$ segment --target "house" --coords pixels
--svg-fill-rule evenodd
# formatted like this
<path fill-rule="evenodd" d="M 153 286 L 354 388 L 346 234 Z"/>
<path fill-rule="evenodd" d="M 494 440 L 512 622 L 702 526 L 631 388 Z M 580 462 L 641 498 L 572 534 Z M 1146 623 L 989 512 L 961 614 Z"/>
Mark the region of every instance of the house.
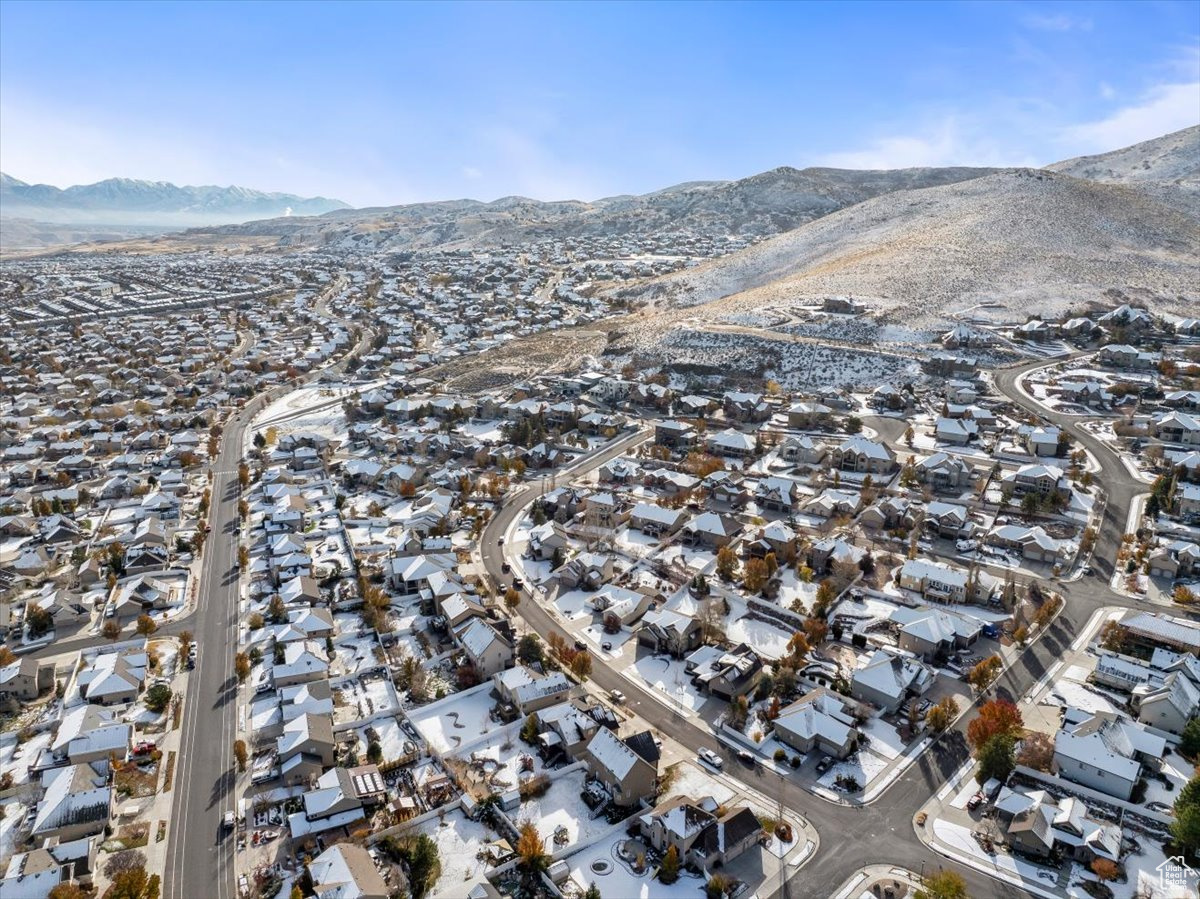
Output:
<path fill-rule="evenodd" d="M 620 627 L 628 627 L 641 618 L 651 606 L 652 597 L 645 593 L 611 585 L 604 585 L 590 601 L 591 606 L 598 612 L 602 612 L 606 623 L 611 620 L 618 622 Z"/>
<path fill-rule="evenodd" d="M 790 513 L 795 507 L 800 493 L 798 484 L 789 478 L 771 476 L 759 480 L 754 492 L 754 498 L 759 507 L 772 511 Z"/>
<path fill-rule="evenodd" d="M 647 612 L 643 617 L 637 635 L 639 644 L 650 648 L 657 653 L 665 653 L 681 658 L 696 649 L 702 641 L 702 626 L 695 618 L 664 609 Z"/>
<path fill-rule="evenodd" d="M 787 413 L 788 427 L 794 429 L 827 428 L 832 420 L 833 411 L 831 407 L 817 402 L 801 401 L 795 403 L 788 408 Z"/>
<path fill-rule="evenodd" d="M 933 501 L 926 506 L 923 524 L 925 530 L 942 538 L 955 539 L 968 536 L 974 531 L 969 512 L 965 506 L 937 501 Z"/>
<path fill-rule="evenodd" d="M 914 609 L 902 607 L 892 611 L 891 618 L 899 627 L 898 644 L 901 649 L 927 661 L 943 658 L 953 651 L 969 647 L 977 641 L 983 630 L 983 623 L 972 617 L 938 609 Z"/>
<path fill-rule="evenodd" d="M 806 435 L 797 437 L 791 435 L 783 441 L 778 450 L 780 458 L 786 461 L 801 465 L 814 466 L 820 464 L 828 454 L 828 449 L 825 444 Z"/>
<path fill-rule="evenodd" d="M 75 706 L 63 715 L 50 746 L 50 754 L 56 761 L 77 764 L 108 761 L 110 757 L 125 758 L 132 745 L 133 728 L 130 724 L 118 721 L 113 712 L 99 706 L 86 703 Z"/>
<path fill-rule="evenodd" d="M 638 740 L 631 745 L 629 740 L 620 740 L 609 728 L 600 728 L 589 741 L 583 753 L 583 760 L 592 776 L 601 781 L 610 792 L 614 803 L 620 806 L 631 806 L 653 797 L 656 788 L 658 751 L 652 739 Z"/>
<path fill-rule="evenodd" d="M 1063 433 L 1058 427 L 1036 427 L 1028 429 L 1024 436 L 1026 449 L 1035 456 L 1058 456 L 1060 442 Z"/>
<path fill-rule="evenodd" d="M 1029 492 L 1045 496 L 1056 494 L 1066 500 L 1071 494 L 1070 482 L 1062 468 L 1053 465 L 1039 464 L 1027 464 L 1019 467 L 1016 472 L 1004 475 L 1002 481 L 1015 495 L 1022 496 Z"/>
<path fill-rule="evenodd" d="M 1146 612 L 1137 612 L 1121 621 L 1128 639 L 1133 645 L 1152 649 L 1159 647 L 1200 656 L 1200 624 L 1193 621 L 1171 616 Z"/>
<path fill-rule="evenodd" d="M 590 552 L 583 552 L 559 568 L 554 575 L 560 586 L 572 589 L 578 588 L 596 590 L 613 578 L 613 557 L 610 553 Z"/>
<path fill-rule="evenodd" d="M 673 845 L 682 864 L 706 871 L 731 864 L 743 853 L 757 842 L 763 831 L 762 825 L 755 813 L 746 805 L 723 811 L 712 797 L 703 797 L 697 800 L 679 795 L 660 805 L 639 818 L 638 825 L 642 837 L 657 850 L 664 853 Z"/>
<path fill-rule="evenodd" d="M 42 785 L 44 791 L 33 815 L 31 835 L 34 840 L 67 842 L 92 836 L 101 833 L 107 825 L 114 809 L 115 794 L 108 782 L 108 775 L 99 773 L 89 764 L 78 764 L 50 769 L 43 774 Z"/>
<path fill-rule="evenodd" d="M 1142 766 L 1154 760 L 1156 768 L 1167 746 L 1163 738 L 1155 735 L 1141 725 L 1125 720 L 1116 714 L 1105 712 L 1090 713 L 1069 707 L 1055 739 L 1054 763 L 1058 776 L 1123 800 L 1129 800 L 1142 773 Z"/>
<path fill-rule="evenodd" d="M 855 699 L 875 705 L 887 712 L 896 712 L 912 698 L 923 695 L 933 683 L 934 678 L 929 669 L 915 658 L 882 648 L 873 652 L 867 659 L 865 663 L 854 671 L 851 678 L 851 694 Z"/>
<path fill-rule="evenodd" d="M 927 484 L 936 491 L 959 491 L 969 486 L 972 479 L 973 467 L 961 457 L 942 452 L 938 452 L 915 463 L 913 467 L 913 472 L 920 482 Z"/>
<path fill-rule="evenodd" d="M 42 690 L 50 689 L 54 683 L 54 665 L 40 665 L 36 659 L 26 656 L 0 668 L 0 710 L 10 714 L 18 711 L 23 704 L 36 700 Z"/>
<path fill-rule="evenodd" d="M 713 647 L 701 646 L 685 658 L 685 670 L 692 678 L 692 683 L 706 693 L 727 700 L 747 694 L 756 687 L 763 674 L 763 665 L 756 653 L 747 644 L 740 644 L 727 651 Z"/>
<path fill-rule="evenodd" d="M 693 426 L 687 423 L 673 420 L 668 420 L 655 423 L 655 444 L 674 449 L 683 449 L 691 447 L 696 442 L 696 432 Z"/>
<path fill-rule="evenodd" d="M 815 748 L 837 758 L 844 758 L 857 748 L 860 735 L 844 703 L 824 687 L 817 687 L 782 709 L 774 722 L 774 735 L 780 741 L 801 753 L 806 753 Z"/>
<path fill-rule="evenodd" d="M 1017 551 L 1027 560 L 1048 563 L 1058 563 L 1067 553 L 1067 542 L 1050 537 L 1041 526 L 1027 527 L 1014 524 L 1006 524 L 994 528 L 986 537 L 987 544 Z"/>
<path fill-rule="evenodd" d="M 841 470 L 879 475 L 891 473 L 896 467 L 895 454 L 886 445 L 861 436 L 853 436 L 833 450 L 831 461 L 833 468 Z"/>
<path fill-rule="evenodd" d="M 543 676 L 520 664 L 512 668 L 498 672 L 492 676 L 493 683 L 500 700 L 515 707 L 521 715 L 526 715 L 566 701 L 572 686 L 570 680 L 560 671 Z"/>
<path fill-rule="evenodd" d="M 489 677 L 513 665 L 513 645 L 497 632 L 491 625 L 481 618 L 471 618 L 469 622 L 456 636 L 457 641 L 470 661 L 476 668 L 482 677 Z"/>
<path fill-rule="evenodd" d="M 1200 715 L 1200 666 L 1194 663 L 1189 667 L 1170 671 L 1160 683 L 1145 683 L 1133 688 L 1132 703 L 1139 723 L 1179 736 L 1189 721 Z"/>
<path fill-rule="evenodd" d="M 276 687 L 292 686 L 326 678 L 330 670 L 330 660 L 322 643 L 314 640 L 305 639 L 289 642 L 284 646 L 283 661 L 272 665 L 272 679 Z"/>
<path fill-rule="evenodd" d="M 1014 851 L 1027 856 L 1044 859 L 1055 853 L 1089 866 L 1099 857 L 1116 862 L 1120 857 L 1122 834 L 1119 826 L 1093 818 L 1084 802 L 1073 795 L 1056 799 L 1043 790 L 1017 791 L 1004 786 L 996 801 L 997 816 L 1005 830 L 1006 836 Z"/>
<path fill-rule="evenodd" d="M 1160 439 L 1166 442 L 1191 446 L 1200 444 L 1200 420 L 1188 413 L 1177 410 L 1173 410 L 1159 416 L 1154 423 L 1154 431 Z"/>
<path fill-rule="evenodd" d="M 759 422 L 769 419 L 773 411 L 773 406 L 765 401 L 761 394 L 729 391 L 723 395 L 723 410 L 727 419 L 734 421 Z"/>
<path fill-rule="evenodd" d="M 304 713 L 285 723 L 281 734 L 276 741 L 276 750 L 279 761 L 281 776 L 285 785 L 307 784 L 335 763 L 335 741 L 331 716 L 327 714 Z"/>
<path fill-rule="evenodd" d="M 734 429 L 729 428 L 709 437 L 706 443 L 707 451 L 715 456 L 743 459 L 754 455 L 756 446 L 755 438 Z"/>
<path fill-rule="evenodd" d="M 600 728 L 599 722 L 583 708 L 569 702 L 563 702 L 537 711 L 537 717 L 541 730 L 538 739 L 540 752 L 547 758 L 561 751 L 573 759 L 580 758 L 587 744 Z"/>
<path fill-rule="evenodd" d="M 729 544 L 741 530 L 741 526 L 737 520 L 729 516 L 720 515 L 714 512 L 704 512 L 685 524 L 682 530 L 686 542 L 692 545 L 704 546 L 711 549 L 718 549 Z"/>
<path fill-rule="evenodd" d="M 380 874 L 369 851 L 353 843 L 334 843 L 309 863 L 308 871 L 311 876 L 316 899 L 387 899 L 393 892 Z"/>
<path fill-rule="evenodd" d="M 1161 353 L 1140 350 L 1135 347 L 1127 345 L 1110 344 L 1103 347 L 1097 355 L 1098 361 L 1115 367 L 1140 370 L 1147 370 L 1156 368 L 1162 360 Z"/>
<path fill-rule="evenodd" d="M 968 601 L 969 576 L 968 572 L 945 564 L 918 558 L 906 561 L 900 570 L 899 584 L 902 588 L 914 591 L 925 597 L 943 602 L 960 603 Z"/>
<path fill-rule="evenodd" d="M 950 418 L 942 416 L 937 419 L 934 430 L 934 436 L 938 441 L 958 446 L 965 446 L 978 437 L 979 427 L 973 420 L 965 418 Z"/>
<path fill-rule="evenodd" d="M 84 886 L 92 883 L 100 839 L 98 835 L 63 842 L 49 841 L 42 847 L 14 854 L 0 883 L 0 894 L 8 899 L 46 899 L 56 885 L 68 883 Z"/>
<path fill-rule="evenodd" d="M 143 642 L 141 646 L 119 650 L 99 653 L 76 674 L 76 682 L 81 696 L 89 702 L 104 705 L 120 704 L 135 701 L 145 681 L 149 660 Z"/>
<path fill-rule="evenodd" d="M 907 498 L 889 496 L 885 496 L 878 499 L 860 513 L 858 521 L 863 528 L 879 531 L 902 527 L 911 524 L 912 516 L 910 511 L 911 503 Z"/>
<path fill-rule="evenodd" d="M 660 536 L 673 534 L 681 527 L 687 516 L 684 511 L 647 503 L 639 502 L 634 507 L 630 515 L 629 527 L 651 536 Z"/>

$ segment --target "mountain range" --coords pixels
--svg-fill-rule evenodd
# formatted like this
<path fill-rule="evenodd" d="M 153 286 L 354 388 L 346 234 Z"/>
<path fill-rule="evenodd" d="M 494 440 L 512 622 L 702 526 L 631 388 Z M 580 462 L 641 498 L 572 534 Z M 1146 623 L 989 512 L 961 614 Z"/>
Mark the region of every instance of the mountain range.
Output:
<path fill-rule="evenodd" d="M 306 198 L 291 194 L 259 191 L 241 187 L 193 186 L 180 187 L 167 182 L 114 178 L 87 185 L 77 185 L 62 189 L 47 184 L 30 184 L 0 172 L 0 210 L 6 218 L 19 218 L 58 225 L 89 225 L 181 228 L 190 226 L 222 224 L 287 215 L 309 216 L 349 207 L 345 203 L 320 197 Z"/>

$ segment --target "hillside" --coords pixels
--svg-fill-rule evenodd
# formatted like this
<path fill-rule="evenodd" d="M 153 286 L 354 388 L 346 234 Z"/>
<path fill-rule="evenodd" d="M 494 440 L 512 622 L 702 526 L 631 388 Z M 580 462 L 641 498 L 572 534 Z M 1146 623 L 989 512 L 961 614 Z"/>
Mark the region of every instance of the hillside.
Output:
<path fill-rule="evenodd" d="M 1018 318 L 1031 311 L 1052 312 L 1077 302 L 1101 299 L 1110 290 L 1163 308 L 1195 311 L 1200 300 L 1197 260 L 1200 255 L 1200 230 L 1197 219 L 1145 192 L 1124 185 L 1092 182 L 1042 170 L 1015 170 L 951 185 L 888 194 L 840 211 L 745 250 L 680 273 L 623 290 L 624 295 L 661 304 L 708 305 L 690 312 L 704 320 L 749 313 L 827 296 L 852 295 L 881 310 L 902 310 L 906 321 L 934 319 L 975 304 L 994 303 Z"/>
<path fill-rule="evenodd" d="M 1103 154 L 1073 158 L 1048 166 L 1048 170 L 1090 180 L 1113 183 L 1132 184 L 1158 182 L 1192 190 L 1200 189 L 1200 124 L 1155 139 Z"/>
<path fill-rule="evenodd" d="M 547 237 L 694 234 L 722 238 L 771 236 L 870 198 L 898 190 L 953 183 L 993 173 L 994 169 L 934 168 L 887 171 L 783 168 L 732 182 L 693 182 L 639 196 L 616 196 L 592 202 L 568 201 L 546 202 L 513 196 L 487 203 L 464 200 L 337 212 L 310 219 L 277 219 L 211 229 L 198 229 L 157 242 L 158 251 L 186 251 L 190 241 L 224 239 L 234 244 L 245 238 L 274 238 L 281 250 L 316 247 L 335 247 L 392 251 L 513 245 Z"/>

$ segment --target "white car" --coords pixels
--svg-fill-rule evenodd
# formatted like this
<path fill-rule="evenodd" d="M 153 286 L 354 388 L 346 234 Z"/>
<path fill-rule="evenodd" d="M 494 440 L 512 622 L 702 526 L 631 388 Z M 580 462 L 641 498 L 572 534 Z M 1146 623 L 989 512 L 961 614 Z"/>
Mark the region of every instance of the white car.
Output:
<path fill-rule="evenodd" d="M 702 761 L 707 763 L 713 767 L 719 769 L 723 768 L 723 759 L 710 749 L 705 748 L 701 748 L 698 753 L 698 758 Z"/>
<path fill-rule="evenodd" d="M 618 690 L 614 690 L 610 692 L 611 701 L 617 704 L 623 704 L 626 700 L 626 698 L 622 691 Z"/>

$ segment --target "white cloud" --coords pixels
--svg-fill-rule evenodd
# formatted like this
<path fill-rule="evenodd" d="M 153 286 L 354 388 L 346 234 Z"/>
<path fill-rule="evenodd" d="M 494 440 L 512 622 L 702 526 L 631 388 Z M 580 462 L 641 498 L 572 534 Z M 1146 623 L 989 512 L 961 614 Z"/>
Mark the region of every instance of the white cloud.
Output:
<path fill-rule="evenodd" d="M 1025 152 L 1014 152 L 1000 146 L 988 137 L 962 125 L 956 117 L 949 116 L 918 133 L 886 135 L 876 138 L 862 149 L 832 153 L 820 158 L 818 165 L 854 169 L 889 169 L 936 166 L 1007 166 L 1032 164 Z"/>
<path fill-rule="evenodd" d="M 1061 130 L 1058 142 L 1072 148 L 1072 152 L 1083 154 L 1110 151 L 1189 127 L 1200 122 L 1200 80 L 1184 83 L 1160 84 L 1147 91 L 1136 104 L 1121 108 L 1100 120 L 1067 126 Z"/>
<path fill-rule="evenodd" d="M 479 168 L 472 166 L 464 166 L 461 170 L 461 175 L 468 180 L 478 180 L 483 178 L 483 173 Z"/>
<path fill-rule="evenodd" d="M 1092 20 L 1087 18 L 1071 16 L 1066 14 L 1029 14 L 1021 17 L 1021 22 L 1025 27 L 1035 30 L 1045 31 L 1064 32 L 1077 30 L 1090 31 L 1093 26 Z"/>
<path fill-rule="evenodd" d="M 1101 98 L 1107 100 L 1115 99 L 1116 91 L 1108 82 L 1101 82 L 1098 87 L 1098 92 Z"/>

